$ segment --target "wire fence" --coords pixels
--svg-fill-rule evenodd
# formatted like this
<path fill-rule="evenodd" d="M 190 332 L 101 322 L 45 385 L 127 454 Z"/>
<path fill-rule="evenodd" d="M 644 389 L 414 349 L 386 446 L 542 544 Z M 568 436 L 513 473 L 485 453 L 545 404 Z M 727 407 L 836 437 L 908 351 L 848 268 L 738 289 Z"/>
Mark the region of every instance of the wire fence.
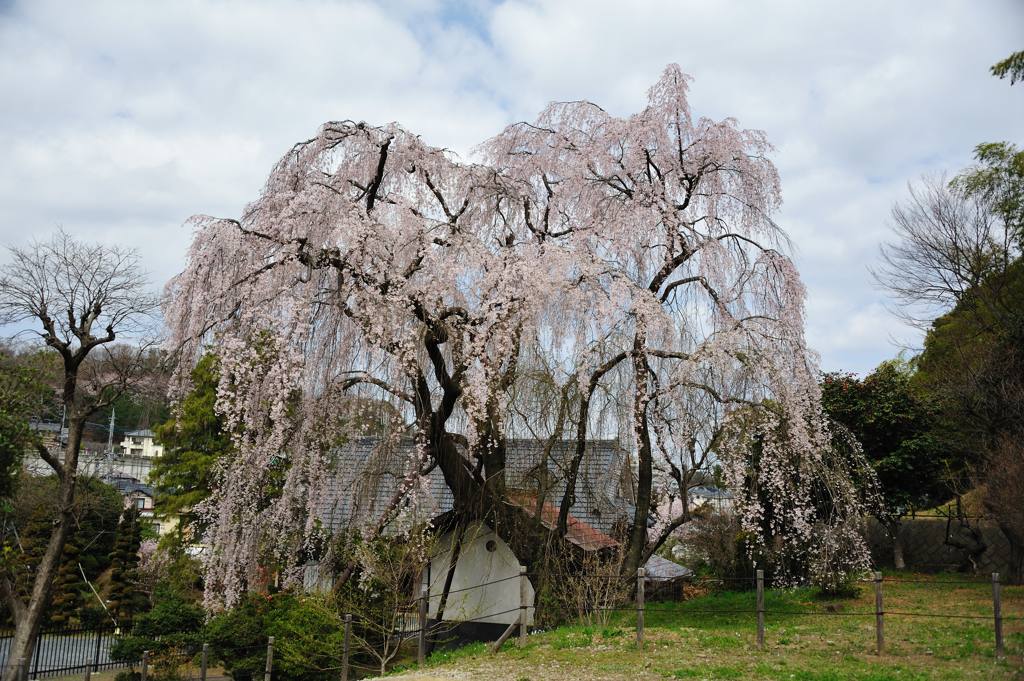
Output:
<path fill-rule="evenodd" d="M 119 668 L 138 668 L 140 681 L 150 681 L 154 664 L 165 670 L 171 666 L 184 681 L 218 681 L 232 677 L 211 666 L 229 658 L 248 657 L 251 668 L 256 661 L 263 669 L 250 671 L 254 681 L 262 676 L 265 681 L 286 677 L 275 674 L 273 636 L 263 645 L 222 647 L 205 644 L 192 650 L 171 650 L 155 655 L 146 650 L 139 660 L 116 660 L 111 658 L 110 649 L 118 634 L 112 628 L 47 630 L 39 632 L 32 660 L 9 660 L 13 632 L 0 632 L 0 668 L 17 670 L 17 681 L 78 674 L 88 681 L 94 672 Z M 633 603 L 611 605 L 585 604 L 575 607 L 544 605 L 545 612 L 562 612 L 569 620 L 585 612 L 626 613 L 636 616 L 636 649 L 644 650 L 645 615 L 649 613 L 670 613 L 674 615 L 751 615 L 756 622 L 756 645 L 759 650 L 765 649 L 765 617 L 810 616 L 852 618 L 874 618 L 876 653 L 885 655 L 885 618 L 924 618 L 991 621 L 996 659 L 1004 658 L 1003 623 L 1024 620 L 1020 615 L 1003 616 L 999 575 L 992 574 L 991 614 L 961 614 L 918 612 L 885 609 L 884 583 L 913 584 L 919 586 L 980 586 L 981 582 L 961 580 L 883 578 L 879 572 L 871 579 L 857 580 L 874 586 L 876 607 L 872 610 L 840 611 L 766 608 L 764 597 L 764 578 L 761 570 L 751 579 L 745 578 L 692 580 L 701 584 L 736 582 L 753 583 L 756 591 L 756 608 L 684 608 L 645 604 L 645 590 L 648 579 L 643 568 L 637 572 Z M 543 576 L 520 567 L 520 574 L 448 591 L 446 597 L 516 580 L 520 583 L 519 605 L 496 612 L 488 611 L 476 617 L 440 621 L 429 616 L 430 595 L 425 587 L 401 621 L 397 637 L 397 646 L 413 639 L 417 639 L 417 661 L 422 667 L 434 642 L 441 640 L 458 626 L 481 622 L 512 621 L 491 648 L 491 653 L 497 653 L 514 632 L 519 634 L 518 646 L 526 646 L 530 614 L 539 608 L 528 597 L 530 577 Z M 353 659 L 353 626 L 361 623 L 359 616 L 344 615 L 344 643 L 339 655 L 316 671 L 347 681 L 351 673 L 380 671 Z M 623 580 L 618 575 L 587 575 L 588 579 Z"/>

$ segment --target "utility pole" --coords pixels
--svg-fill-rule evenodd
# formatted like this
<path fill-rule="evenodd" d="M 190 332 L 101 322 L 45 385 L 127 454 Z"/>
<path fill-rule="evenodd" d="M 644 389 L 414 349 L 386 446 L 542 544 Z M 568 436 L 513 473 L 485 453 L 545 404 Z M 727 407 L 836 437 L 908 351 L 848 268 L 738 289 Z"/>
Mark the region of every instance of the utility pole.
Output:
<path fill-rule="evenodd" d="M 115 419 L 115 410 L 112 408 L 110 424 L 109 423 L 108 445 L 107 450 L 108 458 L 113 458 L 113 438 Z"/>

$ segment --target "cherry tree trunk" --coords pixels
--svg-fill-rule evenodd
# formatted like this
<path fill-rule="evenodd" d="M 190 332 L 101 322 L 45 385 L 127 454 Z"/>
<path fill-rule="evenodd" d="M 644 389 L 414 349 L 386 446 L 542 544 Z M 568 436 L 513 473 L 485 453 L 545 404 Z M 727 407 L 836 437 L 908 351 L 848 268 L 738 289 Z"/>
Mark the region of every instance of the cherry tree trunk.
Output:
<path fill-rule="evenodd" d="M 44 556 L 36 569 L 36 574 L 29 603 L 22 608 L 9 607 L 14 614 L 16 630 L 10 646 L 1 681 L 17 681 L 18 666 L 10 662 L 24 658 L 31 664 L 35 644 L 46 613 L 53 582 L 58 572 L 61 556 L 73 522 L 73 510 L 78 454 L 85 417 L 70 419 L 68 436 L 62 472 L 58 472 L 59 484 L 57 504 L 58 512 Z M 16 592 L 13 597 L 18 598 Z"/>
<path fill-rule="evenodd" d="M 638 475 L 637 482 L 636 511 L 626 540 L 625 553 L 620 574 L 625 577 L 635 574 L 637 569 L 641 567 L 648 538 L 648 519 L 651 507 L 653 484 L 653 457 L 648 418 L 648 405 L 650 398 L 648 391 L 648 367 L 641 350 L 646 340 L 639 334 L 634 343 L 634 359 L 635 389 L 633 410 L 634 428 L 637 444 Z"/>

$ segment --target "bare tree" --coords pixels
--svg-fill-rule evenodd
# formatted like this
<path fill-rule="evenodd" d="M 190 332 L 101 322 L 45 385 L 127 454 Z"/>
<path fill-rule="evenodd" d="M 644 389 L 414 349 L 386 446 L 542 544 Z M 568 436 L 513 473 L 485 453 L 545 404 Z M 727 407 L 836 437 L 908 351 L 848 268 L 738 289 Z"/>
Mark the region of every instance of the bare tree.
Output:
<path fill-rule="evenodd" d="M 37 568 L 29 600 L 25 604 L 15 592 L 9 575 L 0 576 L 0 593 L 14 617 L 16 630 L 7 658 L 2 681 L 13 681 L 18 669 L 12 662 L 24 657 L 30 660 L 62 552 L 73 523 L 73 505 L 79 453 L 85 422 L 90 415 L 113 401 L 140 378 L 148 342 L 134 345 L 114 344 L 119 335 L 141 332 L 158 302 L 145 272 L 139 267 L 137 251 L 120 247 L 84 244 L 60 229 L 49 241 L 34 241 L 26 248 L 9 247 L 10 261 L 0 268 L 0 325 L 32 323 L 43 327 L 37 332 L 44 344 L 58 354 L 64 371 L 58 391 L 68 418 L 68 433 L 63 453 L 51 453 L 43 444 L 38 446 L 38 455 L 54 470 L 59 480 L 53 527 L 46 551 Z"/>
<path fill-rule="evenodd" d="M 896 315 L 919 328 L 928 328 L 934 319 L 970 299 L 977 299 L 977 321 L 986 329 L 1004 326 L 1012 312 L 1020 307 L 1019 291 L 1014 290 L 1011 268 L 1020 254 L 1016 249 L 1011 231 L 984 197 L 967 195 L 950 187 L 942 174 L 924 178 L 921 187 L 910 187 L 909 201 L 894 206 L 892 228 L 898 241 L 881 245 L 882 266 L 871 271 L 877 285 L 890 293 L 896 303 Z"/>

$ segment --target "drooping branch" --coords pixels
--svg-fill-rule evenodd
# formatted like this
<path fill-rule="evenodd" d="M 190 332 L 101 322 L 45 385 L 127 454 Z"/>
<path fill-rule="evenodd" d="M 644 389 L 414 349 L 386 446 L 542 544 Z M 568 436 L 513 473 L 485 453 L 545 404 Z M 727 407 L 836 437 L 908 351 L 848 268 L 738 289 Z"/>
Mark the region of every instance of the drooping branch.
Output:
<path fill-rule="evenodd" d="M 575 503 L 575 493 L 579 468 L 586 452 L 587 433 L 590 405 L 594 393 L 603 377 L 630 356 L 628 352 L 622 351 L 598 367 L 592 372 L 585 392 L 581 394 L 575 443 L 575 452 L 569 464 L 569 468 L 566 475 L 565 488 L 560 506 L 556 532 L 560 536 L 564 536 L 567 532 L 567 521 L 570 509 Z"/>

